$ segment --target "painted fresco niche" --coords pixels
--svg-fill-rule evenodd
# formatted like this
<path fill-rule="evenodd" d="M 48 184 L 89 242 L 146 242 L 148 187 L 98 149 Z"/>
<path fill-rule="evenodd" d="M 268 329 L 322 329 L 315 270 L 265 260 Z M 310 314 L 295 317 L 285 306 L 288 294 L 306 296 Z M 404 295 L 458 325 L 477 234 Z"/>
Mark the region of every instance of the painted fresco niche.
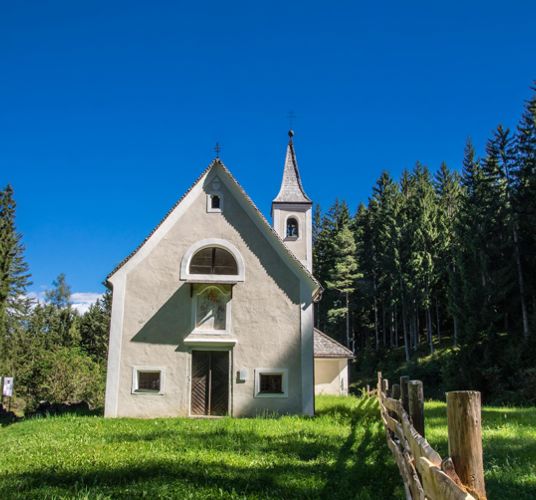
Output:
<path fill-rule="evenodd" d="M 194 287 L 194 314 L 195 322 L 194 331 L 200 333 L 204 332 L 213 333 L 226 333 L 228 330 L 228 326 L 230 314 L 230 310 L 231 289 L 229 285 L 202 285 L 196 284 Z"/>

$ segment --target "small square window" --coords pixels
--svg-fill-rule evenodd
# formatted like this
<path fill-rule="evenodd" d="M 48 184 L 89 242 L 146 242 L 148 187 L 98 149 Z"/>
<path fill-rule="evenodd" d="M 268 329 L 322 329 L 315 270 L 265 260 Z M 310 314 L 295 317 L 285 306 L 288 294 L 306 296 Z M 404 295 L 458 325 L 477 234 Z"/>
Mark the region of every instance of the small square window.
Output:
<path fill-rule="evenodd" d="M 260 398 L 288 398 L 288 369 L 284 368 L 257 368 L 255 371 L 255 397 Z"/>
<path fill-rule="evenodd" d="M 220 197 L 217 195 L 213 195 L 211 198 L 211 208 L 214 209 L 220 209 Z"/>
<path fill-rule="evenodd" d="M 282 385 L 282 381 L 283 377 L 282 374 L 260 374 L 260 389 L 259 393 L 283 394 Z"/>
<path fill-rule="evenodd" d="M 135 394 L 163 394 L 163 371 L 159 369 L 150 367 L 144 367 L 136 368 L 133 369 L 133 381 L 132 392 Z"/>
<path fill-rule="evenodd" d="M 160 372 L 143 372 L 139 371 L 138 374 L 138 385 L 137 392 L 160 392 Z"/>

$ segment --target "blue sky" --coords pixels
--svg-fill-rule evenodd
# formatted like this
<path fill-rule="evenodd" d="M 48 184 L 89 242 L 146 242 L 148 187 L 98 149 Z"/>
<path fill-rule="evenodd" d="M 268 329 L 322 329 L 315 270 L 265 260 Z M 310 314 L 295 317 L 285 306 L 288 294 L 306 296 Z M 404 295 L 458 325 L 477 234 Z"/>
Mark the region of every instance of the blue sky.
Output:
<path fill-rule="evenodd" d="M 458 169 L 467 135 L 472 137 L 480 152 L 495 125 L 515 126 L 536 73 L 536 2 L 531 1 L 487 2 L 277 2 L 29 2 L 1 2 L 0 29 L 0 184 L 12 183 L 18 204 L 18 229 L 23 233 L 36 293 L 45 289 L 59 272 L 65 272 L 75 293 L 101 293 L 104 276 L 145 237 L 156 223 L 213 158 L 215 141 L 222 143 L 222 159 L 266 215 L 279 187 L 287 138 L 289 110 L 294 112 L 295 146 L 306 192 L 325 209 L 338 197 L 347 200 L 352 208 L 368 197 L 371 187 L 384 168 L 396 176 L 419 160 L 435 170 L 442 160 Z"/>

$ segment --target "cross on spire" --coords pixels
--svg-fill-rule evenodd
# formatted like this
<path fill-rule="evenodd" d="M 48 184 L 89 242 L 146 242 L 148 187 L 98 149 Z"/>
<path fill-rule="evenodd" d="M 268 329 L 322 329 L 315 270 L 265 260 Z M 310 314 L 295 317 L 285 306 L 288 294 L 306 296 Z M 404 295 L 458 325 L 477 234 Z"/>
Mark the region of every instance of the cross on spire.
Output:
<path fill-rule="evenodd" d="M 214 150 L 216 154 L 216 158 L 219 159 L 219 155 L 221 151 L 221 147 L 219 143 L 220 142 L 216 142 L 216 144 L 214 148 Z"/>

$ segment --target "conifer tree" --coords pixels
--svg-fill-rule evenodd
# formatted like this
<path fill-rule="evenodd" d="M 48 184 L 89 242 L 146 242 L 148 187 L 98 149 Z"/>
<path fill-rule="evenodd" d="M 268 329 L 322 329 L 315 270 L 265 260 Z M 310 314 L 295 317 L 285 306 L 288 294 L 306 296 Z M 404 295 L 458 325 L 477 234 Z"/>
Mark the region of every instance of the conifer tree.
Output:
<path fill-rule="evenodd" d="M 356 290 L 354 293 L 354 304 L 355 314 L 354 318 L 356 325 L 355 331 L 359 333 L 359 339 L 361 347 L 366 347 L 368 342 L 368 334 L 371 330 L 370 325 L 370 312 L 372 309 L 372 289 L 368 271 L 369 259 L 370 254 L 368 250 L 369 246 L 368 216 L 367 209 L 363 203 L 360 203 L 356 212 L 352 226 L 356 245 L 356 258 L 362 275 L 357 279 Z"/>
<path fill-rule="evenodd" d="M 328 320 L 335 321 L 343 317 L 345 318 L 346 342 L 347 347 L 351 348 L 350 339 L 350 295 L 355 291 L 356 281 L 360 276 L 356 259 L 356 246 L 353 233 L 351 229 L 349 216 L 347 208 L 343 208 L 333 243 L 333 262 L 329 273 L 330 279 L 326 281 L 327 287 L 337 292 L 342 300 L 337 301 L 333 308 L 328 311 Z"/>
<path fill-rule="evenodd" d="M 85 352 L 91 356 L 97 362 L 103 364 L 106 362 L 110 326 L 111 306 L 112 293 L 108 290 L 102 297 L 89 307 L 88 311 L 84 313 L 80 320 L 79 326 L 80 332 L 80 343 Z"/>
<path fill-rule="evenodd" d="M 43 312 L 47 326 L 46 329 L 54 334 L 55 340 L 59 345 L 66 346 L 78 345 L 80 341 L 79 323 L 80 319 L 78 312 L 72 308 L 71 297 L 71 289 L 67 281 L 64 273 L 60 273 L 57 278 L 53 281 L 53 287 L 45 292 L 45 304 L 43 308 Z"/>
<path fill-rule="evenodd" d="M 524 280 L 524 284 L 520 299 L 522 304 L 533 304 L 532 315 L 536 314 L 534 304 L 536 304 L 536 88 L 534 93 L 526 105 L 515 135 L 515 156 L 513 208 L 518 224 L 519 233 L 518 242 L 520 265 L 527 270 L 528 279 Z M 523 320 L 523 334 L 526 339 L 530 334 L 530 327 L 524 315 Z"/>
<path fill-rule="evenodd" d="M 396 342 L 396 324 L 397 308 L 399 300 L 399 290 L 397 277 L 399 270 L 399 260 L 398 251 L 400 234 L 398 224 L 398 215 L 400 208 L 400 196 L 398 187 L 387 172 L 383 172 L 373 189 L 373 197 L 377 205 L 377 211 L 374 231 L 376 235 L 375 244 L 377 259 L 377 267 L 376 274 L 378 281 L 378 290 L 381 304 L 383 344 L 393 347 Z M 389 333 L 389 342 L 386 341 Z"/>
<path fill-rule="evenodd" d="M 411 263 L 418 290 L 418 300 L 426 312 L 427 330 L 430 352 L 434 352 L 431 311 L 433 292 L 437 278 L 435 266 L 435 255 L 438 236 L 437 225 L 437 208 L 435 194 L 428 169 L 418 162 L 413 172 L 414 191 L 411 201 L 412 230 L 413 238 L 411 254 Z"/>
<path fill-rule="evenodd" d="M 439 283 L 444 283 L 444 287 L 438 287 L 438 295 L 436 305 L 438 309 L 441 302 L 445 303 L 446 307 L 452 318 L 453 324 L 452 344 L 457 345 L 460 314 L 456 304 L 460 292 L 460 288 L 456 258 L 461 244 L 457 237 L 456 226 L 459 214 L 462 192 L 459 175 L 455 172 L 450 171 L 444 161 L 435 177 L 435 183 L 438 200 L 438 216 L 437 220 L 439 235 L 437 249 L 437 259 L 438 279 Z M 438 337 L 440 326 L 440 319 L 438 312 L 437 319 Z"/>
<path fill-rule="evenodd" d="M 379 306 L 379 284 L 378 271 L 379 267 L 378 258 L 378 237 L 377 226 L 379 218 L 379 206 L 376 198 L 372 197 L 369 201 L 367 208 L 367 214 L 365 228 L 365 235 L 367 256 L 366 275 L 370 284 L 372 302 L 375 345 L 375 349 L 377 352 L 380 348 Z"/>
<path fill-rule="evenodd" d="M 16 204 L 13 195 L 13 188 L 9 185 L 2 191 L 0 191 L 0 307 L 4 310 L 9 307 L 16 307 L 19 298 L 25 294 L 27 286 L 31 284 L 29 280 L 30 276 L 28 266 L 24 259 L 24 247 L 21 241 L 21 235 L 17 232 L 15 224 L 15 218 Z"/>
<path fill-rule="evenodd" d="M 406 360 L 409 360 L 409 348 L 416 349 L 417 341 L 413 318 L 415 314 L 415 289 L 414 282 L 410 260 L 413 236 L 411 222 L 411 209 L 410 204 L 413 193 L 412 179 L 408 171 L 404 170 L 401 177 L 400 184 L 400 208 L 398 218 L 398 224 L 400 233 L 398 254 L 399 264 L 399 274 L 398 278 L 402 313 L 402 322 L 403 329 Z"/>
<path fill-rule="evenodd" d="M 59 309 L 68 308 L 71 306 L 71 289 L 66 280 L 66 277 L 64 273 L 60 273 L 57 277 L 53 282 L 53 287 L 45 292 L 45 301 L 51 305 Z"/>
<path fill-rule="evenodd" d="M 15 222 L 16 205 L 13 195 L 13 188 L 8 184 L 5 189 L 0 192 L 0 335 L 4 336 L 6 332 L 8 312 L 12 316 L 19 316 L 28 310 L 28 300 L 26 296 L 26 290 L 30 284 L 30 277 L 29 268 L 24 258 L 24 248 L 21 235 L 17 232 Z"/>
<path fill-rule="evenodd" d="M 485 290 L 487 282 L 484 252 L 486 215 L 484 210 L 485 188 L 483 175 L 480 160 L 476 158 L 475 151 L 472 142 L 468 140 L 465 148 L 463 164 L 462 183 L 463 188 L 460 204 L 460 213 L 455 227 L 457 240 L 464 243 L 457 249 L 456 259 L 461 292 L 454 308 L 464 320 L 460 330 L 461 339 L 465 345 L 477 341 L 484 326 L 485 309 Z"/>

